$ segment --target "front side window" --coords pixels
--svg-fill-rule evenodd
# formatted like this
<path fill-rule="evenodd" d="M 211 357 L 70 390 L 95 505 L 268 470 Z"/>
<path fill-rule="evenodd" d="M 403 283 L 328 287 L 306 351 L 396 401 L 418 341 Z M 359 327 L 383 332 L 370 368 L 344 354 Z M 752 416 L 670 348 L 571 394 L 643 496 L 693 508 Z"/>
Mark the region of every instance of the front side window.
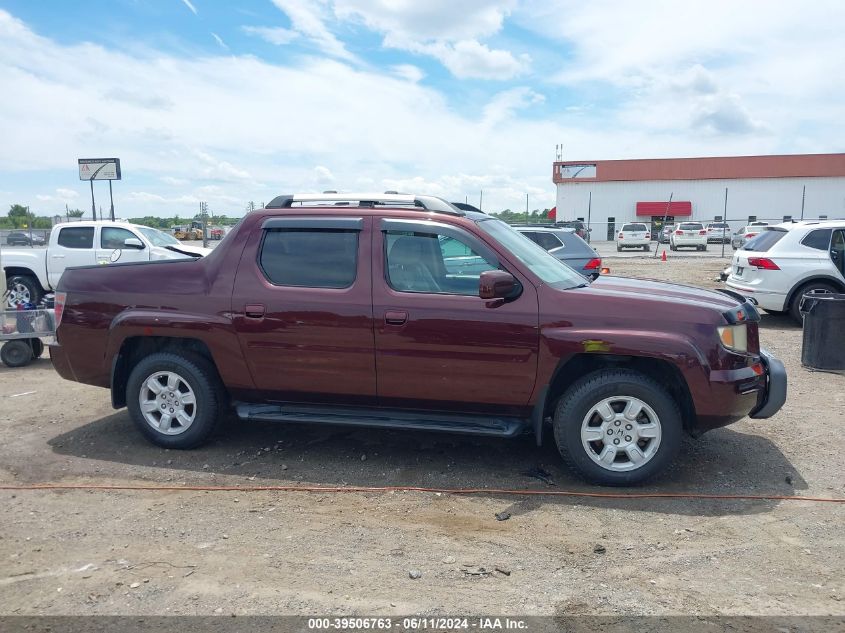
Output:
<path fill-rule="evenodd" d="M 265 232 L 259 255 L 259 264 L 266 277 L 273 285 L 316 288 L 348 288 L 355 282 L 357 269 L 359 232 L 354 230 L 281 229 L 270 229 Z"/>
<path fill-rule="evenodd" d="M 386 270 L 389 284 L 395 290 L 403 292 L 450 294 L 478 296 L 479 279 L 482 272 L 498 269 L 498 264 L 487 260 L 466 243 L 452 236 L 437 233 L 389 230 L 384 233 L 385 243 Z"/>
<path fill-rule="evenodd" d="M 69 227 L 60 229 L 60 231 L 57 243 L 62 247 L 74 249 L 93 249 L 95 227 Z"/>
<path fill-rule="evenodd" d="M 122 228 L 110 227 L 103 227 L 101 230 L 101 248 L 106 249 L 121 249 L 125 247 L 124 241 L 131 238 L 137 239 L 137 236 L 132 232 Z"/>

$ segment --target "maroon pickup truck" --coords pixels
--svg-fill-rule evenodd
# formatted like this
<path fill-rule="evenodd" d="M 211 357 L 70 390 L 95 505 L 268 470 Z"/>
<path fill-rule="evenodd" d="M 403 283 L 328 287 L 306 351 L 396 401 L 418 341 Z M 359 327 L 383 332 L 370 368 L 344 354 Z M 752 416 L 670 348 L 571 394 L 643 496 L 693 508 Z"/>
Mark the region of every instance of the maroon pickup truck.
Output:
<path fill-rule="evenodd" d="M 678 451 L 683 431 L 696 435 L 747 417 L 768 418 L 781 408 L 787 395 L 784 365 L 759 347 L 757 310 L 739 296 L 675 284 L 605 276 L 592 283 L 503 222 L 482 213 L 460 210 L 439 198 L 396 194 L 324 194 L 276 197 L 266 208 L 249 213 L 211 254 L 201 259 L 67 269 L 57 292 L 58 341 L 50 347 L 53 363 L 63 378 L 110 389 L 114 408 L 126 406 L 139 430 L 153 443 L 170 448 L 193 448 L 210 437 L 223 410 L 232 406 L 240 419 L 427 430 L 507 437 L 530 432 L 539 443 L 550 430 L 564 460 L 586 479 L 599 484 L 626 485 L 639 482 L 666 467 Z"/>

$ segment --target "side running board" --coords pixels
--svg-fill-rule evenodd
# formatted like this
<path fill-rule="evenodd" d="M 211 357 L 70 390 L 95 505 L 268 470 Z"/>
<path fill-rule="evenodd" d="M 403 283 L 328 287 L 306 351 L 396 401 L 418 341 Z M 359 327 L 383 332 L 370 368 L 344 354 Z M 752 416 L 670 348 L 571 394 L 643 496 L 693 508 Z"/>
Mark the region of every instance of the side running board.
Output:
<path fill-rule="evenodd" d="M 275 405 L 236 403 L 236 413 L 241 420 L 291 423 L 322 424 L 433 431 L 487 436 L 512 437 L 530 429 L 532 420 L 526 418 L 455 414 L 409 411 L 390 409 L 288 405 Z"/>

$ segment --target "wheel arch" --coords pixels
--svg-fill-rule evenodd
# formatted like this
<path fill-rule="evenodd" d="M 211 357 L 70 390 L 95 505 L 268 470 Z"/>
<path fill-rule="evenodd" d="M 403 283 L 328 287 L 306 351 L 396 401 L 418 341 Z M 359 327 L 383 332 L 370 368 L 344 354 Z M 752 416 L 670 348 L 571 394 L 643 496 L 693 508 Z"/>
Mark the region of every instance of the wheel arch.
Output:
<path fill-rule="evenodd" d="M 46 292 L 47 290 L 42 283 L 41 280 L 36 272 L 29 268 L 20 266 L 8 266 L 3 268 L 7 280 L 16 276 L 27 276 L 33 278 L 40 288 L 42 292 Z"/>
<path fill-rule="evenodd" d="M 796 294 L 803 288 L 811 283 L 820 282 L 828 283 L 841 291 L 845 292 L 845 283 L 835 277 L 822 274 L 816 274 L 802 280 L 798 283 L 794 285 L 788 294 L 783 309 L 788 310 Z"/>
<path fill-rule="evenodd" d="M 559 362 L 546 389 L 542 416 L 544 420 L 553 414 L 557 401 L 574 382 L 583 376 L 602 369 L 630 369 L 655 379 L 668 390 L 681 409 L 684 429 L 691 433 L 697 416 L 689 385 L 678 367 L 669 361 L 659 358 L 617 354 L 579 353 Z M 538 433 L 538 445 L 541 440 Z"/>
<path fill-rule="evenodd" d="M 126 406 L 126 391 L 128 379 L 133 367 L 143 358 L 154 353 L 164 352 L 177 354 L 184 353 L 200 356 L 209 362 L 216 372 L 217 368 L 210 349 L 206 343 L 198 338 L 161 336 L 130 336 L 123 341 L 117 354 L 113 356 L 110 379 L 112 406 L 116 409 Z"/>

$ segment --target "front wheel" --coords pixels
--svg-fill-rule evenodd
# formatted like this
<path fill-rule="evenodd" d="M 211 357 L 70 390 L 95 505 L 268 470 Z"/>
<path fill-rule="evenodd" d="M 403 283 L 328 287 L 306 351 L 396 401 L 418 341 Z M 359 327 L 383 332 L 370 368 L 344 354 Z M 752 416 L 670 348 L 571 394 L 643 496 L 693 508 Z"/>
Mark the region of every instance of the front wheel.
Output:
<path fill-rule="evenodd" d="M 141 360 L 132 371 L 127 382 L 127 405 L 134 423 L 145 437 L 159 446 L 176 449 L 191 449 L 205 442 L 215 430 L 221 411 L 221 391 L 215 370 L 209 362 L 200 356 L 177 353 L 155 353 Z"/>
<path fill-rule="evenodd" d="M 798 324 L 803 326 L 803 317 L 800 311 L 801 302 L 804 295 L 814 291 L 819 292 L 834 293 L 838 291 L 832 285 L 822 282 L 811 282 L 798 290 L 792 297 L 789 307 L 789 311 L 790 315 Z"/>
<path fill-rule="evenodd" d="M 619 486 L 639 484 L 662 470 L 670 464 L 680 447 L 682 434 L 682 420 L 678 404 L 664 388 L 650 378 L 636 371 L 623 370 L 600 370 L 587 375 L 572 385 L 559 400 L 554 417 L 554 435 L 560 454 L 569 467 L 593 484 Z"/>
<path fill-rule="evenodd" d="M 7 303 L 8 307 L 14 309 L 19 304 L 29 303 L 36 304 L 40 301 L 42 294 L 40 285 L 36 279 L 29 275 L 14 275 L 7 279 L 8 298 Z"/>

